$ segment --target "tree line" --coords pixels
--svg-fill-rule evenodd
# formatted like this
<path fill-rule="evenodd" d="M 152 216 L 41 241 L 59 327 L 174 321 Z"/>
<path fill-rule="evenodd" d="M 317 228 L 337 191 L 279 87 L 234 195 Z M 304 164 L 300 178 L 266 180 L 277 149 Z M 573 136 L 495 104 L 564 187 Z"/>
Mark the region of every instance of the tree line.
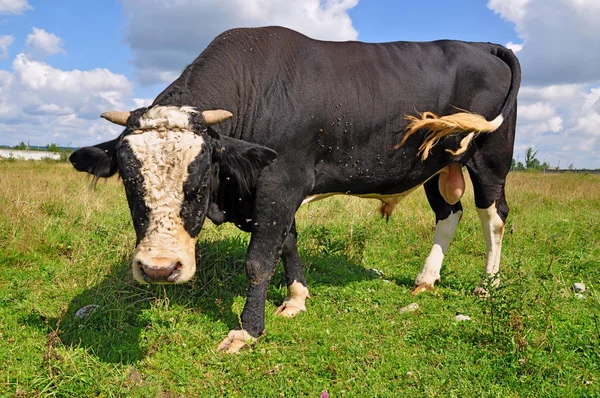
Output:
<path fill-rule="evenodd" d="M 524 171 L 526 170 L 531 171 L 539 171 L 549 169 L 552 167 L 546 162 L 541 162 L 537 157 L 538 150 L 534 150 L 532 147 L 528 147 L 525 152 L 525 156 L 524 163 L 523 162 L 512 159 L 511 170 Z M 574 169 L 573 163 L 568 166 L 569 171 Z M 558 169 L 558 166 L 555 168 Z"/>

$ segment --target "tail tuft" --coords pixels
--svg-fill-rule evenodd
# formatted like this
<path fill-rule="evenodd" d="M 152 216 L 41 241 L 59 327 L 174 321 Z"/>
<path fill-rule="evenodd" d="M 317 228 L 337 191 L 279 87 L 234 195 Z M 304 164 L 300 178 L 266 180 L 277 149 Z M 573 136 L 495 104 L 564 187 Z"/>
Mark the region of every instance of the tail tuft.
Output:
<path fill-rule="evenodd" d="M 494 131 L 499 128 L 503 121 L 503 117 L 501 114 L 492 121 L 488 121 L 481 115 L 468 112 L 462 112 L 450 115 L 439 117 L 431 112 L 423 112 L 418 116 L 406 116 L 405 118 L 410 121 L 406 128 L 406 133 L 401 142 L 394 147 L 396 149 L 400 148 L 407 140 L 408 138 L 419 130 L 424 129 L 429 131 L 424 141 L 419 148 L 422 160 L 427 159 L 433 147 L 443 138 L 458 133 L 468 133 L 468 135 L 461 140 L 459 148 L 455 151 L 447 150 L 450 153 L 456 156 L 465 152 L 474 138 L 481 133 L 489 133 Z"/>

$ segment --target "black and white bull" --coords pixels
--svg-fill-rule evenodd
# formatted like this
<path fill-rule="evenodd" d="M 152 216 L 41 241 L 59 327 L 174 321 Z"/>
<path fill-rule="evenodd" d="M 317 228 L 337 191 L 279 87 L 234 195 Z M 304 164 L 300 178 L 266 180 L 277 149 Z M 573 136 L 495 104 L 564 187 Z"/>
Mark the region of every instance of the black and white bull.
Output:
<path fill-rule="evenodd" d="M 280 257 L 283 261 L 289 294 L 277 313 L 290 317 L 305 309 L 305 300 L 309 295 L 297 248 L 295 213 L 301 204 L 338 193 L 382 200 L 381 213 L 389 217 L 399 199 L 423 184 L 436 219 L 434 244 L 412 292 L 430 289 L 440 278 L 441 263 L 462 214 L 461 197 L 464 190 L 462 166 L 466 166 L 473 184 L 476 204 L 487 246 L 486 281 L 498 273 L 503 232 L 508 210 L 504 189 L 512 158 L 516 118 L 516 98 L 520 83 L 520 65 L 512 52 L 496 44 L 449 41 L 370 44 L 355 42 L 327 42 L 314 40 L 282 27 L 231 30 L 220 35 L 148 108 L 104 114 L 105 118 L 127 127 L 117 139 L 73 152 L 71 160 L 76 169 L 104 178 L 119 172 L 123 181 L 138 241 L 132 265 L 134 278 L 143 283 L 184 283 L 195 273 L 195 244 L 206 216 L 216 224 L 231 222 L 252 234 L 246 258 L 248 294 L 239 329 L 233 330 L 218 347 L 232 353 L 263 333 L 266 290 Z"/>

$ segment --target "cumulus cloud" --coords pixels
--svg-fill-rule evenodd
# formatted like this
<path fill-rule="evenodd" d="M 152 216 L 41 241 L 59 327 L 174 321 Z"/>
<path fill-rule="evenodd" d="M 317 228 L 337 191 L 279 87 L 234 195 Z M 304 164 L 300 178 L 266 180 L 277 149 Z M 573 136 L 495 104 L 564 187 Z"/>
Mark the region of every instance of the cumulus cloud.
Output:
<path fill-rule="evenodd" d="M 560 164 L 564 167 L 572 163 L 577 167 L 599 168 L 600 154 L 600 131 L 597 127 L 600 123 L 600 87 L 587 88 L 582 85 L 553 85 L 545 87 L 524 86 L 520 94 L 518 112 L 516 156 L 522 155 L 526 147 L 530 146 L 539 150 L 539 155 L 553 166 Z"/>
<path fill-rule="evenodd" d="M 143 107 L 147 107 L 152 104 L 153 100 L 154 99 L 144 98 L 133 98 L 132 100 L 133 104 L 133 108 L 135 109 Z"/>
<path fill-rule="evenodd" d="M 524 45 L 511 42 L 506 43 L 506 47 L 510 49 L 515 53 L 519 52 L 523 47 L 523 46 Z"/>
<path fill-rule="evenodd" d="M 514 23 L 518 26 L 522 23 L 526 15 L 526 9 L 528 4 L 532 0 L 490 0 L 488 3 L 488 7 L 498 14 L 504 19 Z"/>
<path fill-rule="evenodd" d="M 0 0 L 0 14 L 12 14 L 21 15 L 26 11 L 32 9 L 27 0 Z"/>
<path fill-rule="evenodd" d="M 600 51 L 596 51 L 599 45 L 600 29 L 600 2 L 596 0 L 489 0 L 488 7 L 508 21 L 514 23 L 518 35 L 524 40 L 522 49 L 519 53 L 526 83 L 539 85 L 548 84 L 561 84 L 595 82 L 600 80 Z"/>
<path fill-rule="evenodd" d="M 0 35 L 0 59 L 2 59 L 7 58 L 8 54 L 8 49 L 13 42 L 15 38 L 11 35 Z"/>
<path fill-rule="evenodd" d="M 522 65 L 523 81 L 519 96 L 516 151 L 521 154 L 528 145 L 540 150 L 539 154 L 553 166 L 562 160 L 563 167 L 573 162 L 576 167 L 600 167 L 600 144 L 598 125 L 600 121 L 600 67 L 600 52 L 596 51 L 599 45 L 600 29 L 600 1 L 594 0 L 489 0 L 488 7 L 506 20 L 514 24 L 516 32 L 523 42 L 519 44 L 507 43 L 508 47 L 516 51 Z"/>
<path fill-rule="evenodd" d="M 163 0 L 122 0 L 128 21 L 126 40 L 134 54 L 133 64 L 140 82 L 145 85 L 170 82 L 179 76 L 184 67 L 193 61 L 212 39 L 225 30 L 236 27 L 248 27 L 268 25 L 280 25 L 292 28 L 314 38 L 332 40 L 349 40 L 356 39 L 358 35 L 347 12 L 357 4 L 358 0 L 182 0 L 176 2 Z M 157 25 L 160 25 L 160 34 L 157 34 Z"/>
<path fill-rule="evenodd" d="M 60 53 L 65 53 L 64 49 L 62 48 L 63 42 L 61 38 L 52 33 L 48 32 L 43 29 L 33 27 L 32 32 L 27 36 L 26 43 L 27 46 L 45 55 L 52 55 Z"/>
<path fill-rule="evenodd" d="M 95 69 L 86 71 L 76 70 L 66 71 L 55 68 L 28 55 L 21 53 L 16 56 L 12 64 L 13 72 L 0 70 L 0 129 L 3 133 L 3 143 L 13 144 L 23 141 L 31 141 L 33 145 L 43 145 L 53 142 L 75 145 L 91 144 L 116 136 L 121 129 L 100 119 L 100 113 L 114 109 L 129 109 L 130 101 L 133 91 L 133 85 L 125 76 L 113 73 L 106 69 Z"/>

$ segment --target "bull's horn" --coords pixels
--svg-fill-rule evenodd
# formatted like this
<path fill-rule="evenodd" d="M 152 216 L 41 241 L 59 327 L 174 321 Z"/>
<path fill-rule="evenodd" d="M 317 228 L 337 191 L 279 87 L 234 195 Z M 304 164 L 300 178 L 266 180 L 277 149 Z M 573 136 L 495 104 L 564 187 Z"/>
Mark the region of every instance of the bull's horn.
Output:
<path fill-rule="evenodd" d="M 225 110 L 213 110 L 203 111 L 202 114 L 203 121 L 206 126 L 209 126 L 220 123 L 232 117 L 234 115 L 230 112 Z"/>
<path fill-rule="evenodd" d="M 116 111 L 110 111 L 101 114 L 101 117 L 111 122 L 122 126 L 126 126 L 127 121 L 131 113 L 130 112 Z"/>

